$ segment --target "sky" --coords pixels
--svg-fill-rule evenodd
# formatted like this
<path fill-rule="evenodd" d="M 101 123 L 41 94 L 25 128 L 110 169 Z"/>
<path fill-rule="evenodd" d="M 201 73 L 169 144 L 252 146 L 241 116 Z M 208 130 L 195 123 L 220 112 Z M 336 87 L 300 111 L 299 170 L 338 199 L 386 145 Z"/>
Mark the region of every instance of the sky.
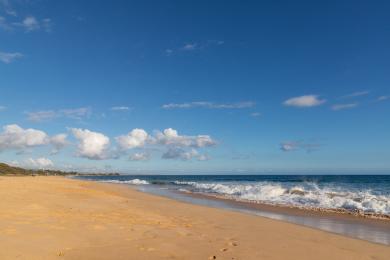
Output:
<path fill-rule="evenodd" d="M 237 173 L 271 173 L 390 172 L 390 1 L 118 1 L 96 1 L 0 0 L 0 161 L 28 168 L 74 170 L 86 172 L 157 173 Z"/>

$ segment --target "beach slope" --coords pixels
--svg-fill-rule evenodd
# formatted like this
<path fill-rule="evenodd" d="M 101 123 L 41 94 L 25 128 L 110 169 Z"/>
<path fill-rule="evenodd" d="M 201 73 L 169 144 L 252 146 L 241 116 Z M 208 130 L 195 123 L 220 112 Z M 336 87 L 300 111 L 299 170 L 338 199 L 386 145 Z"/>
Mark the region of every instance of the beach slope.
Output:
<path fill-rule="evenodd" d="M 188 204 L 139 192 L 121 185 L 97 183 L 57 177 L 0 177 L 0 259 L 188 259 L 350 259 L 390 259 L 390 247 L 366 242 L 274 220 L 223 210 Z"/>

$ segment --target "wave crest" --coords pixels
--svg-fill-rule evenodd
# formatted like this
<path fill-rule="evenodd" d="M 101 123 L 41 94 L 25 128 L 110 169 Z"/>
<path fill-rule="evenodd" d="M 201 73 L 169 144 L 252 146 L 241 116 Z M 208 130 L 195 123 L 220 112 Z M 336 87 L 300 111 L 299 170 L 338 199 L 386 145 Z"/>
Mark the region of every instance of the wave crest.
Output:
<path fill-rule="evenodd" d="M 211 193 L 230 197 L 236 199 L 264 203 L 311 208 L 318 208 L 331 209 L 335 210 L 340 209 L 351 211 L 361 211 L 367 213 L 383 214 L 390 215 L 390 195 L 377 194 L 369 190 L 346 190 L 340 187 L 320 187 L 315 183 L 305 183 L 299 186 L 291 184 L 287 185 L 283 185 L 279 183 L 266 182 L 246 183 L 216 183 L 188 182 L 178 181 L 174 184 L 190 186 L 193 192 Z"/>
<path fill-rule="evenodd" d="M 134 179 L 130 180 L 122 180 L 124 181 L 118 180 L 105 180 L 101 182 L 104 182 L 111 183 L 124 184 L 141 185 L 146 185 L 151 184 L 148 181 L 139 179 Z"/>

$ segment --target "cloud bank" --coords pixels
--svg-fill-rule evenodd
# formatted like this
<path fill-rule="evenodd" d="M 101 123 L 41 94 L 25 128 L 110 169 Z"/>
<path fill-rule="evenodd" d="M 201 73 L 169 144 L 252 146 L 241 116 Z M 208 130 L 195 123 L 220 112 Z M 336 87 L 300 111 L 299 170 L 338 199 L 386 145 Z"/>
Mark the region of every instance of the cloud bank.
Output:
<path fill-rule="evenodd" d="M 3 132 L 0 132 L 0 151 L 9 149 L 14 150 L 24 151 L 30 148 L 47 145 L 52 145 L 57 151 L 61 149 L 67 145 L 66 134 L 61 134 L 51 137 L 43 131 L 31 128 L 25 129 L 15 124 L 3 126 Z"/>

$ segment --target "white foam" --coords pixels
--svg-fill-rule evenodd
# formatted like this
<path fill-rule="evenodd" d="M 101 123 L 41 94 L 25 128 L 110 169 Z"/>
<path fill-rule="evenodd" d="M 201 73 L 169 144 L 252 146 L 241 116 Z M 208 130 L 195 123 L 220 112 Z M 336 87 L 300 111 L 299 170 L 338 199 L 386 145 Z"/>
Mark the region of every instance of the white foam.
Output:
<path fill-rule="evenodd" d="M 137 179 L 133 179 L 131 180 L 127 180 L 123 181 L 119 180 L 106 180 L 101 182 L 105 182 L 112 183 L 124 184 L 141 185 L 146 185 L 151 184 L 148 181 L 144 180 Z"/>
<path fill-rule="evenodd" d="M 379 195 L 369 190 L 359 190 L 353 189 L 349 190 L 341 187 L 335 187 L 329 186 L 320 188 L 316 183 L 305 183 L 301 185 L 274 183 L 270 182 L 240 183 L 221 183 L 185 182 L 175 182 L 179 185 L 188 185 L 193 187 L 195 191 L 224 195 L 238 199 L 243 200 L 268 203 L 301 207 L 305 207 L 331 209 L 359 210 L 367 213 L 390 214 L 390 195 Z"/>

